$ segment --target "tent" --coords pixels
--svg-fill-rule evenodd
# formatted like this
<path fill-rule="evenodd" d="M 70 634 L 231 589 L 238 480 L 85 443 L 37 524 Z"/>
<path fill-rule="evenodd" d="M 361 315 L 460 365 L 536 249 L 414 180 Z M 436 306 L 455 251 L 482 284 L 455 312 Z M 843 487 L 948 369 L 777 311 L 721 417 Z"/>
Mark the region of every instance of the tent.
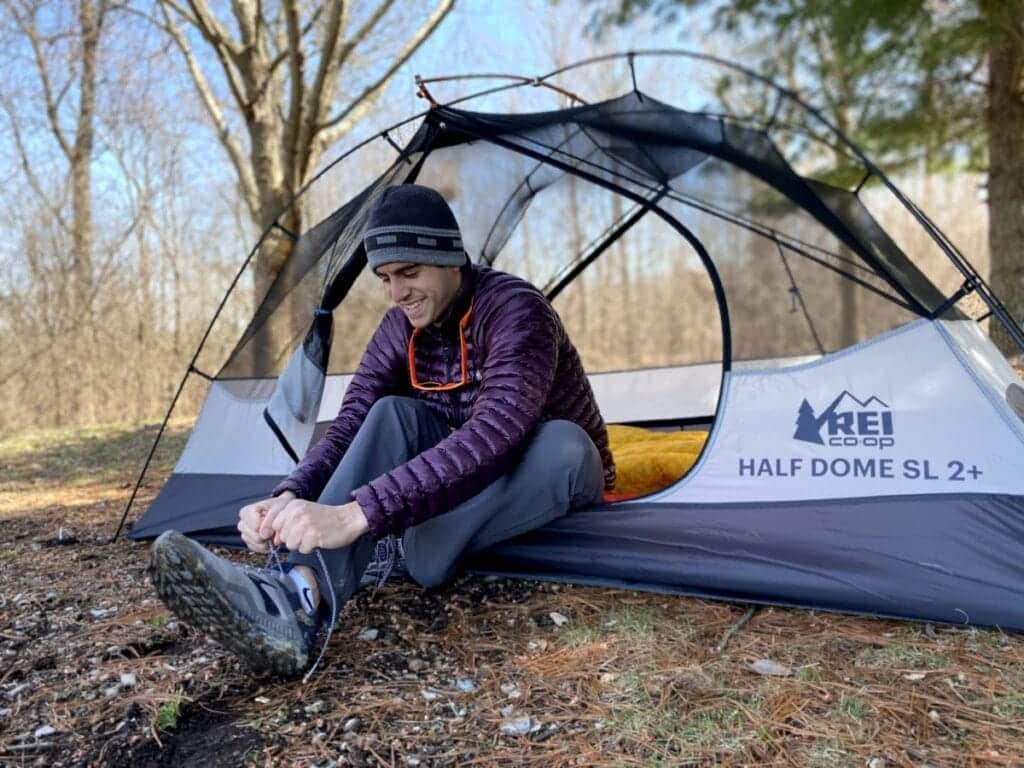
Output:
<path fill-rule="evenodd" d="M 983 326 L 998 323 L 1024 349 L 1024 333 L 968 260 L 874 163 L 800 97 L 736 65 L 695 53 L 673 51 L 602 56 L 537 78 L 507 78 L 474 95 L 438 104 L 432 93 L 453 81 L 421 81 L 431 109 L 369 139 L 335 162 L 297 200 L 324 188 L 319 221 L 299 234 L 275 225 L 266 232 L 233 285 L 238 311 L 226 299 L 216 318 L 230 331 L 247 320 L 224 364 L 211 374 L 197 351 L 185 380 L 207 379 L 205 403 L 169 480 L 129 533 L 141 541 L 172 527 L 205 542 L 237 546 L 237 509 L 269 493 L 336 414 L 353 365 L 384 307 L 368 273 L 360 239 L 369 199 L 384 186 L 416 181 L 448 195 L 472 260 L 528 276 L 548 294 L 578 344 L 606 421 L 662 429 L 705 427 L 711 432 L 694 468 L 672 485 L 643 497 L 583 510 L 477 556 L 470 566 L 488 572 L 739 600 L 1024 629 L 1024 387 Z M 252 278 L 253 253 L 284 236 L 295 239 L 290 258 L 275 280 L 261 290 Z M 617 96 L 586 102 L 572 92 L 584 83 L 626 83 Z M 499 109 L 512 94 L 538 109 Z"/>

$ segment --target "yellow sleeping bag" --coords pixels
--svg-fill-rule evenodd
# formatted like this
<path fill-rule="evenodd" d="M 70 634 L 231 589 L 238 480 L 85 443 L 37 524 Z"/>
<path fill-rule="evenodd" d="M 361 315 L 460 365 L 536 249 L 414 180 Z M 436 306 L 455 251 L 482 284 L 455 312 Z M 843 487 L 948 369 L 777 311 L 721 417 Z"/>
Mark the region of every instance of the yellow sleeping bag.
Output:
<path fill-rule="evenodd" d="M 708 436 L 708 432 L 693 430 L 665 432 L 657 432 L 641 428 L 610 424 L 608 431 L 610 446 L 617 469 L 616 487 L 604 497 L 611 501 L 647 494 L 668 486 L 677 480 L 693 466 Z"/>

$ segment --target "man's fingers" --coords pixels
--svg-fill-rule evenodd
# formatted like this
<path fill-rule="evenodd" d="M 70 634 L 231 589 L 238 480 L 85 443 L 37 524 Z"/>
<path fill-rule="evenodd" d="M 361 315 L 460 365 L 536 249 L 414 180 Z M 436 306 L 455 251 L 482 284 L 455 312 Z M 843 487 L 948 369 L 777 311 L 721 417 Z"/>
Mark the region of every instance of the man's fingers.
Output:
<path fill-rule="evenodd" d="M 250 551 L 262 554 L 266 553 L 268 551 L 268 547 L 265 541 L 260 539 L 255 539 L 249 536 L 243 535 L 242 538 L 244 542 Z"/>
<path fill-rule="evenodd" d="M 268 539 L 274 538 L 275 531 L 280 530 L 280 526 L 284 517 L 286 507 L 276 509 L 272 508 L 268 508 L 261 521 L 259 527 L 258 532 L 261 538 Z"/>

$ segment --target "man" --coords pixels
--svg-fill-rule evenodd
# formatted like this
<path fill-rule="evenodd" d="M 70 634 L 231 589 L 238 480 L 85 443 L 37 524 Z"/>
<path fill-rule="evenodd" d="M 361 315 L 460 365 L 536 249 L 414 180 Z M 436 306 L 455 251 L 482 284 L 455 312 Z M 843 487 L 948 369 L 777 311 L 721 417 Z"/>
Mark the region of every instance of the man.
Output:
<path fill-rule="evenodd" d="M 270 498 L 242 508 L 238 528 L 246 545 L 257 553 L 282 543 L 292 551 L 287 562 L 276 570 L 238 567 L 175 532 L 166 532 L 154 543 L 151 570 L 157 591 L 173 611 L 241 657 L 253 670 L 291 676 L 307 668 L 324 607 L 329 609 L 328 639 L 339 608 L 355 592 L 380 540 L 394 541 L 410 575 L 423 586 L 439 586 L 454 575 L 462 557 L 550 522 L 572 508 L 593 503 L 614 483 L 614 467 L 604 425 L 578 356 L 554 310 L 538 290 L 517 277 L 469 264 L 454 215 L 438 192 L 422 186 L 404 185 L 384 190 L 374 202 L 363 238 L 368 262 L 394 302 L 369 343 L 332 426 Z"/>

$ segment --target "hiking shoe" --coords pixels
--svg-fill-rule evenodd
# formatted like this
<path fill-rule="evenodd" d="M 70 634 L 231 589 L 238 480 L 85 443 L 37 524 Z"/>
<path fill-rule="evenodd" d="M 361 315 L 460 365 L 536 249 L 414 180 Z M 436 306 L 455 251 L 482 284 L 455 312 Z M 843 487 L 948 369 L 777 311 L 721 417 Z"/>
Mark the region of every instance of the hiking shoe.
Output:
<path fill-rule="evenodd" d="M 243 660 L 254 672 L 289 677 L 300 674 L 311 662 L 311 653 L 321 621 L 319 615 L 311 616 L 304 610 L 296 585 L 287 575 L 278 571 L 235 564 L 215 555 L 177 531 L 166 531 L 153 543 L 149 568 L 152 582 L 162 600 L 177 616 L 194 628 L 205 633 Z"/>

